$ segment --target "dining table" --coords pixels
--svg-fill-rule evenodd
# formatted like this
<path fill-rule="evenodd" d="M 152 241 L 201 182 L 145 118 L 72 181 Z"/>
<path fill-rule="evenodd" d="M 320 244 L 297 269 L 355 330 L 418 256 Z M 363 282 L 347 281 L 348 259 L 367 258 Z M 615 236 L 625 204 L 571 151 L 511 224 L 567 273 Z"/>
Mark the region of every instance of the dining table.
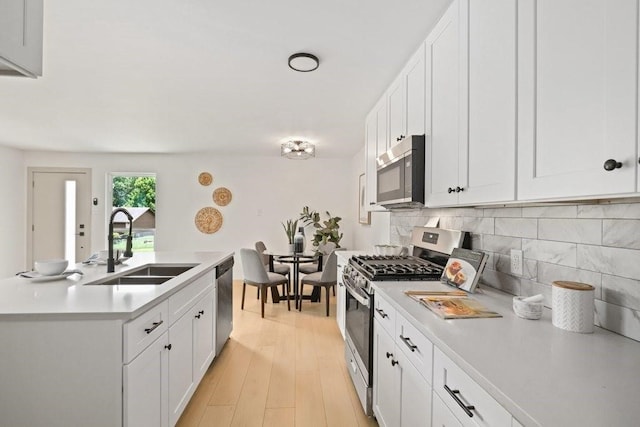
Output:
<path fill-rule="evenodd" d="M 291 277 L 293 282 L 293 296 L 289 295 L 289 299 L 293 298 L 295 302 L 295 309 L 299 308 L 303 298 L 308 298 L 315 302 L 320 300 L 319 289 L 314 289 L 311 295 L 306 297 L 299 292 L 299 267 L 301 264 L 318 262 L 320 272 L 321 271 L 322 261 L 322 253 L 316 252 L 294 252 L 287 250 L 268 250 L 263 253 L 269 256 L 269 271 L 274 273 L 274 263 L 278 262 L 287 264 L 291 264 L 293 272 Z M 276 286 L 271 288 L 272 292 L 272 298 L 274 303 L 280 302 L 281 297 Z"/>

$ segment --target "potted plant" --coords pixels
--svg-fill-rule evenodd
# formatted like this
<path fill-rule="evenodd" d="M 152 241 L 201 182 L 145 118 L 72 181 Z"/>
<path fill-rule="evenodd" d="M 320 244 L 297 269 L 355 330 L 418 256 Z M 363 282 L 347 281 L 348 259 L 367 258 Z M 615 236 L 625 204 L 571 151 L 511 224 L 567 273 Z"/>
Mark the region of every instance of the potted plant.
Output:
<path fill-rule="evenodd" d="M 287 236 L 288 242 L 291 248 L 293 246 L 295 233 L 296 233 L 297 229 L 298 220 L 292 220 L 290 219 L 286 221 L 286 224 L 282 223 L 284 229 Z"/>
<path fill-rule="evenodd" d="M 318 246 L 330 242 L 335 243 L 337 248 L 341 247 L 339 243 L 344 234 L 339 232 L 339 222 L 342 217 L 332 217 L 328 210 L 326 213 L 329 219 L 322 221 L 319 213 L 311 210 L 306 205 L 300 215 L 300 219 L 305 226 L 313 225 L 314 231 L 312 243 L 316 251 L 318 250 Z"/>

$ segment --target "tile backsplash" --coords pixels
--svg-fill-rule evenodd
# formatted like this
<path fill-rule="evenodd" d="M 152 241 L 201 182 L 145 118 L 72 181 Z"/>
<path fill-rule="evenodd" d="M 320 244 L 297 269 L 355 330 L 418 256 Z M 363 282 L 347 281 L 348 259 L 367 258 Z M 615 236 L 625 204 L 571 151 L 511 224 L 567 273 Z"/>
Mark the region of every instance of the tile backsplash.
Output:
<path fill-rule="evenodd" d="M 527 296 L 542 293 L 545 297 L 545 305 L 551 306 L 551 283 L 557 280 L 568 280 L 586 283 L 595 286 L 596 325 L 640 341 L 640 202 L 628 203 L 582 204 L 555 206 L 428 209 L 392 212 L 390 222 L 391 243 L 409 245 L 411 231 L 414 226 L 422 226 L 432 217 L 440 217 L 440 227 L 471 232 L 472 248 L 486 251 L 490 257 L 482 279 L 483 283 L 515 295 Z M 522 276 L 510 274 L 510 249 L 523 250 L 524 262 Z"/>

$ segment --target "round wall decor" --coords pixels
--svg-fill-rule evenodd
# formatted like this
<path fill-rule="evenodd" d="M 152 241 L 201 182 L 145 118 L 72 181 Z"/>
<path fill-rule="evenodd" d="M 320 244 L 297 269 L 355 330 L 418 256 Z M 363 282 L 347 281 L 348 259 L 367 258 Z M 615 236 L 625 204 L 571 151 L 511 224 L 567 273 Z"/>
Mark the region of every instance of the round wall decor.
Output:
<path fill-rule="evenodd" d="M 211 207 L 204 207 L 198 211 L 195 217 L 195 222 L 197 229 L 203 233 L 208 234 L 212 234 L 216 232 L 221 228 L 223 221 L 223 217 L 219 210 L 215 208 Z"/>
<path fill-rule="evenodd" d="M 201 172 L 198 177 L 198 181 L 201 185 L 206 186 L 208 186 L 213 182 L 213 178 L 211 174 L 207 172 Z"/>
<path fill-rule="evenodd" d="M 231 202 L 232 198 L 232 193 L 227 188 L 223 187 L 218 187 L 220 188 L 215 189 L 213 193 L 213 201 L 219 206 L 226 206 Z"/>

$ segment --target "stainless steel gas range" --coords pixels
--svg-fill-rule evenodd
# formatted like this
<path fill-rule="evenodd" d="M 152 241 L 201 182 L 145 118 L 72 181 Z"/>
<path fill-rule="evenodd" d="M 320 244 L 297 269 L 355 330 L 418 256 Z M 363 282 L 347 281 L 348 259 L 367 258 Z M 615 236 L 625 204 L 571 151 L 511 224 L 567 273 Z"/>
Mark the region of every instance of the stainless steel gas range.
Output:
<path fill-rule="evenodd" d="M 349 372 L 366 414 L 372 416 L 373 354 L 373 323 L 374 293 L 370 282 L 377 281 L 397 282 L 410 280 L 419 281 L 432 281 L 439 280 L 446 262 L 454 248 L 467 246 L 467 234 L 461 231 L 424 227 L 415 227 L 412 233 L 412 255 L 390 256 L 369 255 L 353 256 L 343 271 L 342 279 L 347 291 L 345 301 L 345 334 L 346 338 L 345 355 Z"/>

